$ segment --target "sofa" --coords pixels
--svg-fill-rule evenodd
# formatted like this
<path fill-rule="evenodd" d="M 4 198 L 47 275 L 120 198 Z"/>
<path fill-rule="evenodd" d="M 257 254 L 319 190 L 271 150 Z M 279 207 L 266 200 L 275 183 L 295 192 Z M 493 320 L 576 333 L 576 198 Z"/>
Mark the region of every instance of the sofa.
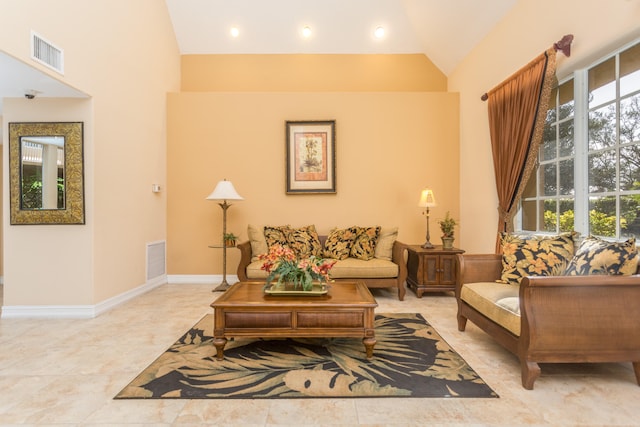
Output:
<path fill-rule="evenodd" d="M 237 270 L 237 276 L 240 281 L 255 280 L 264 281 L 269 274 L 262 269 L 263 261 L 257 257 L 261 254 L 267 254 L 270 243 L 286 245 L 299 250 L 301 246 L 309 247 L 308 238 L 312 241 L 311 245 L 320 245 L 315 249 L 323 257 L 337 260 L 330 272 L 330 277 L 337 282 L 344 280 L 361 280 L 370 288 L 393 288 L 397 290 L 399 300 L 403 300 L 406 292 L 405 283 L 407 275 L 406 260 L 406 245 L 397 240 L 398 227 L 351 227 L 343 229 L 334 228 L 328 235 L 317 235 L 314 226 L 295 228 L 288 226 L 262 226 L 248 225 L 249 240 L 236 245 L 241 255 Z M 361 237 L 363 230 L 368 231 L 369 239 Z M 361 244 L 364 240 L 368 244 Z"/>
<path fill-rule="evenodd" d="M 518 357 L 521 368 L 521 380 L 524 388 L 531 390 L 541 373 L 539 363 L 610 362 L 631 362 L 637 382 L 640 386 L 640 270 L 635 239 L 620 243 L 597 243 L 598 248 L 583 248 L 585 243 L 599 242 L 597 238 L 590 237 L 567 255 L 570 259 L 559 260 L 560 256 L 546 256 L 517 244 L 503 247 L 509 248 L 507 254 L 458 254 L 456 289 L 458 329 L 464 332 L 468 319 Z M 546 270 L 540 265 L 531 269 L 540 259 L 553 260 L 555 264 Z M 621 262 L 618 268 L 613 267 L 612 257 Z M 537 242 L 537 248 L 548 243 Z M 518 283 L 510 283 L 506 279 L 511 279 Z"/>

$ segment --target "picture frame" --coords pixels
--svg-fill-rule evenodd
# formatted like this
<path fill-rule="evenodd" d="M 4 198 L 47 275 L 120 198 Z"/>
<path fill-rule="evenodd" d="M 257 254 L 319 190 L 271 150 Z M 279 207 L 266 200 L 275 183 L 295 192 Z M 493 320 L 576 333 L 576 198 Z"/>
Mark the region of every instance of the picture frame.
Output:
<path fill-rule="evenodd" d="M 335 139 L 335 120 L 325 120 L 321 121 L 286 121 L 286 194 L 336 194 L 336 162 Z"/>

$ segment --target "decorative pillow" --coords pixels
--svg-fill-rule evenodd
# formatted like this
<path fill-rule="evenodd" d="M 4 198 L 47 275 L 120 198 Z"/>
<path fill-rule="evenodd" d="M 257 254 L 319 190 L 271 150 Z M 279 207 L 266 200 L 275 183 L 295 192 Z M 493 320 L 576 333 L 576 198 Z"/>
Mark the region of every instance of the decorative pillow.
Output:
<path fill-rule="evenodd" d="M 545 276 L 562 275 L 573 256 L 574 250 L 573 238 L 575 233 L 563 233 L 557 236 L 520 236 L 508 233 L 501 233 L 502 259 L 503 268 L 501 278 L 498 282 L 519 285 L 523 277 L 530 276 Z"/>
<path fill-rule="evenodd" d="M 376 245 L 379 235 L 381 227 L 377 226 L 378 227 L 356 227 L 356 237 L 350 252 L 350 256 L 357 259 L 366 260 L 364 261 L 374 258 Z"/>
<path fill-rule="evenodd" d="M 282 226 L 264 226 L 264 234 L 266 242 L 269 248 L 275 245 L 279 245 L 284 247 L 288 247 L 288 236 L 292 229 L 290 225 L 286 225 Z"/>
<path fill-rule="evenodd" d="M 638 265 L 639 256 L 635 241 L 635 237 L 630 238 L 624 242 L 609 242 L 593 236 L 589 236 L 583 240 L 576 253 L 565 271 L 565 275 L 575 276 L 576 275 L 631 275 L 635 273 Z"/>
<path fill-rule="evenodd" d="M 257 261 L 259 255 L 268 253 L 268 246 L 265 239 L 263 228 L 255 226 L 256 225 L 249 224 L 247 229 L 248 237 L 250 241 L 252 252 L 252 261 Z"/>
<path fill-rule="evenodd" d="M 393 247 L 398 235 L 398 227 L 394 227 L 388 228 L 382 227 L 380 231 L 377 243 L 375 247 L 375 258 L 392 261 Z"/>
<path fill-rule="evenodd" d="M 314 225 L 309 225 L 307 226 L 296 229 L 292 229 L 287 236 L 288 245 L 296 254 L 298 258 L 308 258 L 312 255 L 318 257 L 322 255 L 322 247 Z"/>
<path fill-rule="evenodd" d="M 325 242 L 324 253 L 324 257 L 338 260 L 342 260 L 348 258 L 350 254 L 351 248 L 356 237 L 357 233 L 356 226 L 344 229 L 335 229 L 330 232 Z"/>

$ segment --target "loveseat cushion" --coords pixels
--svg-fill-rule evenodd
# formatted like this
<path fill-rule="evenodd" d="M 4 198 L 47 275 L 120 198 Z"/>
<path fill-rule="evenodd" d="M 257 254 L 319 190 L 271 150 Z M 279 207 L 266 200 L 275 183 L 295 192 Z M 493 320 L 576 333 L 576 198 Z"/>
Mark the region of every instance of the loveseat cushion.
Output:
<path fill-rule="evenodd" d="M 260 226 L 249 224 L 247 229 L 251 247 L 251 254 L 252 256 L 251 261 L 257 261 L 259 255 L 268 253 L 268 246 L 265 237 L 264 232 L 264 228 Z"/>
<path fill-rule="evenodd" d="M 333 229 L 328 236 L 325 242 L 324 251 L 324 257 L 338 260 L 342 260 L 349 257 L 353 244 L 357 235 L 357 227 L 350 227 L 345 229 Z"/>
<path fill-rule="evenodd" d="M 348 258 L 336 262 L 330 271 L 330 278 L 335 279 L 360 278 L 393 278 L 397 277 L 399 273 L 399 266 L 391 261 L 377 259 L 373 259 L 366 261 L 353 258 Z M 261 269 L 264 261 L 260 260 L 249 263 L 246 269 L 246 273 L 249 280 L 263 280 L 267 278 L 268 273 Z"/>
<path fill-rule="evenodd" d="M 375 258 L 385 260 L 391 261 L 393 254 L 393 247 L 398 235 L 398 227 L 381 227 L 378 239 L 375 248 Z"/>
<path fill-rule="evenodd" d="M 631 275 L 635 273 L 637 269 L 639 256 L 635 242 L 635 238 L 631 238 L 624 242 L 610 242 L 593 236 L 589 236 L 583 240 L 576 253 L 565 271 L 565 275 Z"/>
<path fill-rule="evenodd" d="M 307 226 L 290 230 L 286 237 L 289 246 L 294 252 L 298 258 L 308 258 L 313 255 L 319 258 L 322 254 L 322 246 L 314 225 L 309 225 Z"/>
<path fill-rule="evenodd" d="M 357 231 L 356 237 L 350 251 L 350 257 L 363 260 L 369 260 L 375 257 L 375 249 L 378 239 L 381 227 L 378 226 L 374 227 L 355 227 Z"/>
<path fill-rule="evenodd" d="M 519 298 L 519 287 L 495 282 L 479 282 L 475 283 L 463 284 L 459 298 L 491 320 L 497 323 L 517 336 L 520 336 L 521 329 L 520 316 L 510 309 L 502 300 L 509 298 Z M 501 301 L 500 305 L 497 304 Z"/>
<path fill-rule="evenodd" d="M 525 276 L 541 276 L 562 275 L 574 254 L 574 233 L 565 233 L 555 236 L 524 236 L 508 233 L 501 233 L 502 260 L 503 270 L 499 282 L 517 285 Z"/>

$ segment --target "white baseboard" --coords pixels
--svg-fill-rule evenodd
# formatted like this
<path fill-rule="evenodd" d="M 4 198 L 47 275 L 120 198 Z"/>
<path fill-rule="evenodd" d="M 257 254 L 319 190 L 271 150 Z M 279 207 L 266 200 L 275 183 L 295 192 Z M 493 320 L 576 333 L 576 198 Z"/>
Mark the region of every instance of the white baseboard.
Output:
<path fill-rule="evenodd" d="M 149 291 L 159 286 L 167 283 L 167 275 L 162 275 L 138 287 L 120 294 L 94 305 L 44 306 L 2 306 L 1 318 L 57 318 L 82 319 L 93 318 L 117 306 Z"/>
<path fill-rule="evenodd" d="M 221 283 L 223 278 L 222 275 L 167 275 L 168 283 L 171 284 L 217 284 Z M 226 275 L 228 284 L 232 284 L 238 281 L 237 275 Z"/>

